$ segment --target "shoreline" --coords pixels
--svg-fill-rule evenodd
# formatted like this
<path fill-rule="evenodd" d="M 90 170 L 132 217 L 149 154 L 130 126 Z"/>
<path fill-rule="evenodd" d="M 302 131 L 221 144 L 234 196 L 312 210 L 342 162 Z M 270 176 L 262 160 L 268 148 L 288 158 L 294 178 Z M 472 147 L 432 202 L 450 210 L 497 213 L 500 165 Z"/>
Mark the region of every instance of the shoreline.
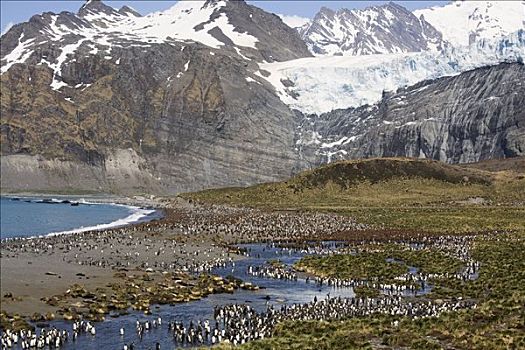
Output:
<path fill-rule="evenodd" d="M 162 219 L 132 224 L 122 227 L 83 232 L 75 234 L 38 237 L 31 239 L 31 243 L 27 244 L 27 238 L 0 241 L 1 248 L 0 281 L 1 315 L 19 315 L 22 319 L 36 321 L 68 320 L 69 310 L 76 310 L 73 314 L 100 321 L 107 315 L 88 314 L 92 311 L 88 305 L 78 306 L 79 298 L 66 302 L 70 291 L 78 288 L 97 294 L 103 289 L 107 293 L 118 293 L 129 285 L 130 281 L 137 283 L 144 278 L 151 287 L 155 287 L 157 283 L 173 282 L 172 275 L 183 280 L 183 285 L 194 285 L 196 280 L 191 271 L 237 260 L 243 257 L 231 251 L 217 239 L 204 234 L 188 235 L 175 227 L 180 215 L 177 210 L 169 209 L 164 206 L 165 214 Z M 60 308 L 54 301 L 62 300 Z M 168 261 L 172 261 L 170 266 L 162 266 Z M 190 301 L 187 295 L 180 301 Z M 108 287 L 119 284 L 116 290 Z M 147 266 L 155 266 L 159 264 L 158 268 L 151 269 Z M 210 280 L 211 286 L 218 280 Z M 229 288 L 238 288 L 230 284 Z M 136 308 L 135 304 L 127 307 Z"/>
<path fill-rule="evenodd" d="M 91 295 L 114 295 L 111 299 L 120 300 L 119 305 L 128 303 L 128 307 L 142 307 L 118 295 L 132 283 L 143 281 L 158 291 L 159 295 L 148 295 L 146 299 L 153 300 L 167 292 L 158 286 L 182 279 L 180 286 L 195 284 L 194 274 L 209 274 L 214 266 L 224 266 L 245 257 L 243 251 L 233 247 L 238 243 L 267 243 L 268 239 L 275 241 L 293 239 L 292 232 L 296 239 L 311 237 L 314 227 L 323 222 L 331 222 L 331 230 L 359 228 L 358 224 L 347 218 L 337 216 L 297 214 L 285 215 L 256 210 L 195 205 L 181 199 L 162 203 L 166 214 L 162 219 L 123 227 L 68 235 L 48 236 L 31 240 L 30 245 L 23 240 L 1 241 L 0 287 L 1 311 L 10 314 L 17 314 L 29 319 L 36 313 L 42 315 L 52 312 L 51 319 L 68 317 L 73 307 L 76 315 L 97 319 L 105 316 L 90 314 L 93 310 L 83 301 L 75 297 L 72 301 L 68 291 L 80 289 Z M 273 231 L 270 226 L 264 226 L 266 233 L 246 236 L 246 232 L 263 222 L 270 222 L 274 220 L 282 221 L 282 227 L 296 227 L 300 222 L 311 229 L 306 232 L 293 230 L 286 234 Z M 174 301 L 189 300 L 187 295 L 178 296 Z M 118 285 L 117 290 L 109 287 Z"/>
<path fill-rule="evenodd" d="M 156 206 L 161 205 L 164 198 L 151 195 L 136 195 L 130 196 L 107 193 L 99 192 L 101 193 L 87 193 L 81 194 L 51 192 L 48 193 L 44 192 L 33 192 L 29 191 L 25 192 L 20 192 L 0 191 L 0 197 L 33 198 L 72 198 L 76 200 L 84 199 L 99 204 L 106 204 L 111 203 L 136 206 Z"/>
<path fill-rule="evenodd" d="M 66 195 L 60 195 L 32 194 L 26 193 L 17 195 L 9 193 L 1 193 L 0 196 L 13 201 L 13 198 L 24 199 L 48 199 L 62 205 L 61 200 L 69 200 L 84 205 L 103 205 L 123 207 L 131 211 L 128 215 L 110 222 L 95 223 L 89 226 L 82 226 L 65 230 L 27 236 L 21 236 L 1 238 L 0 241 L 9 241 L 14 240 L 42 238 L 63 235 L 68 235 L 96 231 L 103 232 L 103 231 L 131 226 L 162 219 L 165 215 L 164 208 L 160 206 L 158 202 L 145 205 L 141 205 L 135 200 L 125 197 L 96 196 Z"/>

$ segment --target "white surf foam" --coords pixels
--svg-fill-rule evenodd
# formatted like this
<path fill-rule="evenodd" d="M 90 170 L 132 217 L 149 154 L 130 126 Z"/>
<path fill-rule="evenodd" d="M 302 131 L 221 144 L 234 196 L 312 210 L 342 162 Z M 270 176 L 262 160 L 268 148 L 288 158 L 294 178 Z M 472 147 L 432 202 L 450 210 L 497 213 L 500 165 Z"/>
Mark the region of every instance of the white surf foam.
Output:
<path fill-rule="evenodd" d="M 84 227 L 80 227 L 75 229 L 57 232 L 54 232 L 43 235 L 37 236 L 40 237 L 53 236 L 71 234 L 80 233 L 90 231 L 98 231 L 126 226 L 138 222 L 145 217 L 155 212 L 155 210 L 151 209 L 143 209 L 139 207 L 127 205 L 112 203 L 100 203 L 88 202 L 82 199 L 78 202 L 82 204 L 97 205 L 109 205 L 122 207 L 127 208 L 131 210 L 131 214 L 124 218 L 119 219 L 115 221 L 108 223 L 103 223 L 91 226 Z"/>

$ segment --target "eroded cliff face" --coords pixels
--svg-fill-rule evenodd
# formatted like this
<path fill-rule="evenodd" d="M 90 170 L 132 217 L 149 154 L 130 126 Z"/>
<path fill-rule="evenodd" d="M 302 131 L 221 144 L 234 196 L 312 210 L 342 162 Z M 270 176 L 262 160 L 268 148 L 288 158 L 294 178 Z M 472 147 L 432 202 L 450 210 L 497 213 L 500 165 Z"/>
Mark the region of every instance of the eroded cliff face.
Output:
<path fill-rule="evenodd" d="M 128 194 L 143 193 L 161 193 L 162 189 L 154 175 L 150 172 L 144 159 L 131 149 L 115 149 L 108 152 L 106 161 L 101 165 L 91 165 L 84 162 L 63 160 L 55 158 L 47 159 L 41 156 L 22 154 L 3 156 L 0 165 L 2 177 L 2 189 L 22 191 L 38 191 L 87 192 L 112 192 Z"/>
<path fill-rule="evenodd" d="M 68 84 L 58 92 L 50 87 L 53 77 L 52 69 L 44 65 L 19 64 L 14 66 L 1 76 L 2 88 L 1 102 L 2 122 L 1 129 L 2 155 L 18 154 L 39 155 L 47 159 L 79 162 L 105 170 L 112 151 L 119 149 L 132 149 L 144 162 L 143 167 L 153 178 L 148 186 L 170 192 L 175 192 L 227 185 L 245 185 L 260 181 L 271 181 L 288 176 L 301 167 L 293 152 L 294 128 L 292 112 L 274 95 L 271 87 L 249 71 L 249 64 L 236 55 L 195 44 L 188 45 L 162 44 L 147 48 L 112 49 L 113 60 L 84 56 L 89 47 L 79 49 L 71 61 L 62 71 L 62 80 Z M 33 55 L 42 55 L 53 61 L 53 52 L 43 51 Z M 4 178 L 2 185 L 7 188 L 19 186 Z"/>
<path fill-rule="evenodd" d="M 309 157 L 318 156 L 317 164 L 328 160 L 370 157 L 383 157 L 400 156 L 430 158 L 449 163 L 460 163 L 475 162 L 488 159 L 520 156 L 525 154 L 525 67 L 518 63 L 505 63 L 495 66 L 476 69 L 453 77 L 447 77 L 420 83 L 390 94 L 386 92 L 380 104 L 335 111 L 318 116 L 313 115 L 308 117 L 313 123 L 310 130 L 303 129 L 303 135 L 318 134 L 324 142 L 320 145 L 313 142 L 303 142 L 302 152 Z M 304 127 L 308 128 L 308 123 L 304 123 Z"/>
<path fill-rule="evenodd" d="M 296 32 L 274 15 L 240 1 L 179 2 L 171 9 L 143 17 L 127 8 L 116 10 L 98 1 L 90 1 L 77 13 L 44 13 L 14 27 L 0 39 L 1 80 L 0 105 L 1 170 L 3 190 L 56 190 L 73 189 L 103 192 L 171 194 L 214 187 L 241 186 L 284 179 L 304 169 L 340 158 L 383 156 L 427 157 L 453 163 L 524 155 L 524 79 L 523 64 L 507 64 L 475 70 L 455 76 L 421 83 L 385 96 L 380 104 L 308 116 L 291 110 L 281 99 L 262 62 L 291 60 L 311 55 Z M 514 43 L 510 42 L 500 50 L 510 50 Z"/>

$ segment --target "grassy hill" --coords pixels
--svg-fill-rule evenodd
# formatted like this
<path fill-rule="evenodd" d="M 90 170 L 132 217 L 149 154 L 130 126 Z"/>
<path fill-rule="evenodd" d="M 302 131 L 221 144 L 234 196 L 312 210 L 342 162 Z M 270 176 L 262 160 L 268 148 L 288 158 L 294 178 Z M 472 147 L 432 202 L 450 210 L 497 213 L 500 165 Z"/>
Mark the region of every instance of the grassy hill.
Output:
<path fill-rule="evenodd" d="M 301 173 L 287 181 L 261 184 L 245 188 L 231 188 L 215 189 L 180 195 L 185 198 L 207 203 L 275 209 L 319 210 L 351 215 L 362 221 L 382 227 L 405 229 L 421 229 L 443 231 L 462 231 L 521 228 L 524 224 L 518 219 L 525 216 L 525 174 L 520 170 L 524 158 L 494 161 L 487 164 L 451 165 L 431 160 L 396 158 L 371 159 L 343 161 L 334 163 Z"/>
<path fill-rule="evenodd" d="M 517 173 L 525 174 L 525 157 L 515 157 L 517 158 L 498 159 L 488 160 L 480 162 L 475 163 L 463 164 L 462 166 L 466 168 L 470 168 L 479 169 L 492 172 L 511 171 Z"/>
<path fill-rule="evenodd" d="M 523 194 L 518 190 L 525 189 L 525 178 L 522 173 L 511 170 L 505 170 L 497 173 L 468 166 L 451 165 L 431 160 L 396 158 L 383 158 L 379 159 L 354 160 L 337 162 L 304 172 L 286 181 L 274 183 L 267 183 L 245 188 L 231 188 L 215 189 L 181 195 L 185 197 L 204 202 L 261 207 L 290 207 L 309 208 L 363 206 L 388 206 L 392 205 L 413 206 L 468 201 L 476 197 L 483 198 L 483 202 L 491 201 L 501 204 L 508 204 L 523 199 Z"/>

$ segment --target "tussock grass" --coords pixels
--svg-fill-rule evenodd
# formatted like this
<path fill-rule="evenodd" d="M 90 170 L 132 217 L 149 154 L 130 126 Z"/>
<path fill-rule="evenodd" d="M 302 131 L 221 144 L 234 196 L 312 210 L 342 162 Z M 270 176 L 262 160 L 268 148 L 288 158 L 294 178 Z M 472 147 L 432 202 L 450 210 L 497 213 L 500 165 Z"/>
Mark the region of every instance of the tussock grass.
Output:
<path fill-rule="evenodd" d="M 284 182 L 262 184 L 244 188 L 231 188 L 215 189 L 181 195 L 186 198 L 209 203 L 268 208 L 295 208 L 316 210 L 358 207 L 411 207 L 434 206 L 463 206 L 473 204 L 472 199 L 481 198 L 480 203 L 486 205 L 513 205 L 524 202 L 525 176 L 514 172 L 502 172 L 496 173 L 440 163 L 435 161 L 404 159 L 374 159 L 359 161 L 347 161 L 332 164 L 302 173 Z"/>
<path fill-rule="evenodd" d="M 244 349 L 360 349 L 383 348 L 432 349 L 454 348 L 459 349 L 525 349 L 525 173 L 525 157 L 457 166 L 437 162 L 408 159 L 389 159 L 340 162 L 305 172 L 285 182 L 263 184 L 245 188 L 217 189 L 182 195 L 186 198 L 202 202 L 273 209 L 292 208 L 302 210 L 334 212 L 354 217 L 357 221 L 370 224 L 376 229 L 369 232 L 375 236 L 427 234 L 465 234 L 506 230 L 506 234 L 480 236 L 475 241 L 471 256 L 482 265 L 478 279 L 466 281 L 451 279 L 441 279 L 426 298 L 447 299 L 460 297 L 476 300 L 478 308 L 446 313 L 436 318 L 414 320 L 410 318 L 379 315 L 333 322 L 283 322 L 276 327 L 272 338 L 252 342 L 237 348 Z M 385 251 L 357 257 L 349 255 L 322 257 L 306 257 L 297 266 L 321 275 L 354 278 L 377 276 L 387 279 L 405 270 L 407 266 L 416 266 L 429 273 L 437 273 L 458 270 L 462 263 L 437 252 L 406 252 L 385 244 Z M 402 260 L 404 264 L 389 264 L 384 260 L 387 256 Z M 367 231 L 342 233 L 350 236 L 366 236 Z M 361 295 L 372 295 L 376 290 L 356 290 Z M 230 345 L 222 344 L 218 349 L 232 349 Z"/>
<path fill-rule="evenodd" d="M 323 256 L 313 255 L 304 257 L 293 266 L 298 270 L 306 272 L 324 278 L 328 277 L 358 280 L 378 280 L 384 283 L 411 284 L 409 282 L 395 281 L 395 278 L 408 272 L 410 266 L 417 267 L 420 272 L 430 274 L 441 274 L 459 272 L 463 265 L 460 260 L 446 255 L 440 251 L 428 249 L 415 251 L 403 249 L 394 244 L 375 244 L 372 251 L 362 251 L 355 255 L 346 254 Z M 387 261 L 387 259 L 394 259 L 394 261 Z"/>

